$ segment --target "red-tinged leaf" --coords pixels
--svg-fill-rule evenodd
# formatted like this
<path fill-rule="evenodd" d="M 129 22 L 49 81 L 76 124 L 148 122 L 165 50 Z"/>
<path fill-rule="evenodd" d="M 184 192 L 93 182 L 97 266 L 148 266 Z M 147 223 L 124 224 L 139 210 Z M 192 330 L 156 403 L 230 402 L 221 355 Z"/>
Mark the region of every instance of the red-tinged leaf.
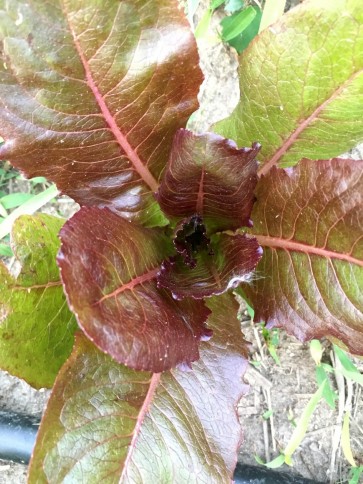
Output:
<path fill-rule="evenodd" d="M 208 251 L 208 255 L 212 255 L 212 250 L 210 244 L 210 239 L 206 234 L 206 228 L 201 217 L 198 215 L 194 215 L 181 221 L 176 227 L 173 238 L 173 243 L 176 250 L 182 257 L 182 259 L 185 265 L 191 268 L 195 267 L 197 263 L 196 254 L 201 251 Z"/>
<path fill-rule="evenodd" d="M 93 0 L 34 0 L 30 2 L 8 1 L 1 3 L 0 20 L 1 61 L 0 66 L 0 134 L 7 142 L 0 148 L 0 158 L 8 159 L 30 177 L 41 175 L 55 182 L 59 188 L 82 205 L 107 206 L 127 216 L 137 216 L 145 223 L 152 225 L 166 223 L 151 193 L 157 191 L 160 175 L 166 164 L 175 130 L 186 125 L 187 119 L 197 107 L 197 94 L 202 80 L 195 40 L 176 0 L 132 0 L 107 0 L 100 2 Z"/>
<path fill-rule="evenodd" d="M 165 261 L 157 278 L 159 287 L 163 287 L 171 291 L 175 299 L 191 298 L 200 299 L 221 294 L 251 279 L 251 273 L 255 268 L 262 255 L 262 251 L 255 238 L 244 235 L 238 235 L 232 236 L 224 234 L 213 235 L 208 250 L 202 250 L 195 255 L 195 267 L 189 267 L 181 256 L 177 256 Z"/>
<path fill-rule="evenodd" d="M 214 338 L 201 344 L 201 359 L 193 365 L 193 372 L 174 370 L 159 374 L 134 371 L 118 364 L 96 348 L 83 336 L 79 334 L 73 354 L 63 368 L 57 380 L 41 425 L 30 468 L 29 483 L 54 482 L 153 483 L 185 482 L 190 483 L 224 483 L 231 482 L 241 438 L 241 432 L 236 413 L 236 406 L 245 388 L 240 380 L 247 366 L 245 345 L 236 316 L 238 306 L 230 294 L 207 301 L 213 312 L 207 323 L 214 330 Z"/>
<path fill-rule="evenodd" d="M 203 326 L 210 312 L 203 303 L 190 300 L 177 303 L 168 291 L 157 289 L 156 279 L 162 260 L 171 254 L 169 244 L 161 229 L 148 229 L 129 222 L 107 209 L 91 208 L 84 207 L 67 222 L 60 232 L 62 243 L 58 259 L 65 291 L 71 308 L 74 312 L 81 327 L 90 339 L 102 350 L 119 362 L 136 369 L 160 372 L 180 364 L 189 364 L 199 358 L 198 346 L 200 338 L 209 337 L 212 333 Z"/>
<path fill-rule="evenodd" d="M 167 216 L 182 219 L 189 216 L 198 215 L 202 217 L 208 233 L 220 230 L 234 230 L 244 225 L 250 225 L 250 215 L 254 200 L 254 190 L 257 180 L 257 164 L 256 157 L 260 148 L 257 143 L 251 148 L 238 149 L 234 142 L 211 133 L 196 135 L 187 130 L 179 130 L 175 136 L 170 157 L 163 180 L 160 186 L 157 198 L 162 209 Z"/>
<path fill-rule="evenodd" d="M 301 340 L 328 336 L 337 338 L 345 343 L 353 353 L 363 354 L 363 161 L 334 159 L 316 161 L 304 160 L 295 168 L 286 170 L 274 169 L 259 181 L 257 187 L 257 201 L 252 214 L 254 225 L 253 233 L 264 249 L 264 255 L 257 268 L 255 282 L 242 288 L 252 302 L 255 310 L 255 321 L 265 320 L 270 326 L 282 326 Z"/>

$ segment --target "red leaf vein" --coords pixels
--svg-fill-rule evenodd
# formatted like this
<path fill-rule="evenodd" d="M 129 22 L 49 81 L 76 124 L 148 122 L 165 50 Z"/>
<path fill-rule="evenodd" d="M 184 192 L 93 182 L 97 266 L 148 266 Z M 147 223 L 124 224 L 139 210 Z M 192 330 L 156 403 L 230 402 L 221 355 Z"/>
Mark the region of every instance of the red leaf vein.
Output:
<path fill-rule="evenodd" d="M 152 280 L 156 278 L 161 268 L 156 268 L 152 270 L 135 278 L 110 293 L 103 296 L 96 304 L 100 304 L 105 300 L 109 298 L 114 297 L 123 292 L 127 290 L 132 290 L 136 286 Z"/>
<path fill-rule="evenodd" d="M 150 381 L 150 385 L 144 401 L 138 415 L 137 422 L 134 429 L 132 439 L 129 448 L 127 456 L 124 463 L 122 473 L 120 477 L 120 482 L 122 482 L 123 478 L 126 477 L 128 466 L 132 457 L 133 452 L 136 446 L 137 439 L 140 433 L 142 426 L 144 420 L 146 415 L 149 410 L 151 403 L 160 381 L 161 373 L 154 373 Z"/>
<path fill-rule="evenodd" d="M 310 116 L 300 122 L 297 128 L 292 133 L 284 142 L 282 145 L 274 154 L 260 169 L 258 173 L 260 176 L 265 174 L 269 171 L 271 167 L 277 164 L 280 159 L 290 148 L 298 138 L 303 131 L 316 119 L 326 106 L 336 99 L 349 84 L 358 76 L 363 73 L 363 68 L 350 76 L 351 77 L 337 89 L 333 92 L 331 96 L 327 99 L 314 110 Z"/>
<path fill-rule="evenodd" d="M 77 52 L 84 68 L 87 83 L 93 94 L 104 118 L 119 145 L 132 163 L 136 172 L 137 172 L 146 185 L 155 193 L 158 189 L 158 183 L 151 173 L 141 160 L 136 152 L 130 144 L 125 135 L 120 130 L 106 103 L 104 98 L 98 88 L 94 79 L 88 62 L 83 52 L 80 44 L 75 32 L 69 23 L 69 26 Z"/>
<path fill-rule="evenodd" d="M 308 255 L 317 255 L 326 258 L 337 259 L 347 261 L 345 262 L 356 264 L 363 267 L 363 260 L 358 259 L 348 254 L 335 252 L 324 248 L 310 246 L 306 244 L 297 242 L 292 240 L 288 240 L 274 237 L 261 235 L 254 235 L 261 246 L 269 247 L 279 249 L 283 249 L 287 251 L 296 251 L 305 253 Z"/>

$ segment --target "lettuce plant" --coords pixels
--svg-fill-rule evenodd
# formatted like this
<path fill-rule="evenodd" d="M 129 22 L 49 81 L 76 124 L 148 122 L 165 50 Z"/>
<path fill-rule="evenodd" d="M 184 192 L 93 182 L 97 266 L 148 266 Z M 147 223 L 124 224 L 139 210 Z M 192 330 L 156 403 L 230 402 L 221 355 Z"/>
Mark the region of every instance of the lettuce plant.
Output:
<path fill-rule="evenodd" d="M 37 387 L 55 385 L 40 429 L 30 469 L 29 482 L 227 482 L 231 481 L 241 439 L 235 407 L 245 388 L 241 380 L 247 364 L 246 344 L 240 330 L 233 290 L 239 291 L 255 309 L 255 320 L 284 328 L 302 340 L 326 336 L 363 355 L 363 185 L 363 162 L 336 157 L 363 139 L 362 99 L 363 93 L 363 18 L 359 0 L 306 1 L 252 41 L 240 60 L 241 100 L 231 116 L 211 128 L 211 133 L 195 134 L 185 129 L 189 115 L 198 108 L 197 95 L 202 80 L 195 40 L 175 0 L 48 0 L 0 0 L 1 57 L 0 72 L 0 134 L 5 138 L 0 154 L 29 176 L 45 176 L 82 206 L 68 222 L 47 215 L 25 216 L 15 221 L 11 244 L 21 266 L 17 278 L 0 265 L 1 289 L 0 366 Z"/>

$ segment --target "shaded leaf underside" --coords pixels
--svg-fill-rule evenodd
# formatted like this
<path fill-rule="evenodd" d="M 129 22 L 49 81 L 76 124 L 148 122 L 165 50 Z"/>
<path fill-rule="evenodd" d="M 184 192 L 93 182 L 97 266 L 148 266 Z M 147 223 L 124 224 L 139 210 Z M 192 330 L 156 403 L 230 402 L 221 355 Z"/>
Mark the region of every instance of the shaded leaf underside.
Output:
<path fill-rule="evenodd" d="M 235 408 L 244 389 L 241 378 L 246 368 L 246 349 L 236 317 L 238 306 L 231 294 L 207 301 L 212 312 L 207 324 L 214 330 L 214 338 L 201 346 L 201 359 L 193 365 L 193 371 L 187 373 L 175 370 L 159 374 L 133 371 L 119 364 L 98 350 L 82 335 L 78 335 L 75 350 L 58 377 L 39 434 L 30 469 L 29 482 L 94 482 L 116 483 L 141 482 L 218 483 L 231 481 L 241 437 Z"/>
<path fill-rule="evenodd" d="M 202 217 L 208 234 L 218 231 L 229 230 L 236 230 L 244 225 L 248 225 L 254 199 L 253 193 L 257 180 L 257 164 L 256 157 L 260 149 L 257 144 L 250 148 L 237 149 L 235 143 L 211 133 L 196 135 L 189 131 L 181 129 L 175 135 L 169 160 L 164 176 L 157 195 L 157 199 L 164 213 L 170 218 L 183 219 L 197 214 Z"/>
<path fill-rule="evenodd" d="M 4 264 L 0 261 L 0 304 L 1 310 L 0 323 L 0 367 L 25 380 L 35 388 L 51 387 L 60 368 L 71 352 L 74 338 L 73 334 L 77 327 L 75 319 L 67 305 L 55 259 L 59 246 L 58 233 L 65 220 L 43 214 L 32 216 L 23 216 L 17 219 L 12 229 L 12 246 L 15 254 L 21 265 L 21 271 L 16 278 L 10 274 Z"/>
<path fill-rule="evenodd" d="M 142 0 L 108 0 L 102 2 L 79 0 L 60 0 L 24 2 L 9 0 L 0 9 L 0 33 L 2 61 L 0 65 L 0 108 L 1 134 L 7 142 L 0 148 L 0 157 L 7 159 L 29 176 L 45 176 L 56 183 L 59 188 L 81 204 L 107 206 L 127 216 L 137 216 L 144 224 L 153 225 L 166 223 L 151 193 L 157 190 L 161 173 L 166 163 L 174 133 L 180 127 L 184 126 L 189 116 L 197 107 L 197 95 L 202 78 L 194 39 L 176 1 L 153 0 L 146 3 Z"/>
<path fill-rule="evenodd" d="M 189 364 L 199 358 L 198 348 L 200 339 L 210 337 L 211 333 L 204 325 L 209 313 L 203 302 L 197 302 L 191 299 L 180 302 L 175 301 L 167 290 L 157 288 L 156 278 L 163 260 L 170 255 L 173 249 L 160 229 L 148 229 L 129 222 L 107 209 L 84 207 L 67 222 L 61 231 L 62 244 L 58 258 L 61 274 L 70 307 L 74 312 L 82 329 L 95 344 L 118 361 L 136 369 L 159 372 L 181 364 Z"/>
<path fill-rule="evenodd" d="M 273 168 L 257 185 L 257 199 L 252 216 L 254 224 L 253 234 L 264 249 L 264 255 L 256 271 L 256 279 L 252 284 L 243 286 L 246 295 L 253 303 L 256 321 L 264 320 L 271 326 L 276 325 L 285 327 L 288 332 L 303 340 L 325 336 L 331 336 L 344 342 L 353 353 L 363 354 L 363 161 L 334 159 L 316 161 L 302 160 L 298 166 L 286 171 Z"/>
<path fill-rule="evenodd" d="M 262 146 L 260 159 L 262 165 L 258 174 L 265 174 L 273 165 L 290 166 L 296 164 L 301 158 L 324 159 L 339 155 L 363 140 L 363 120 L 361 107 L 363 102 L 363 15 L 360 0 L 337 0 L 329 3 L 324 0 L 306 1 L 286 14 L 275 24 L 261 33 L 245 52 L 240 61 L 240 76 L 241 98 L 240 103 L 230 117 L 215 126 L 214 131 L 235 140 L 239 146 L 244 146 L 252 140 L 258 140 Z"/>

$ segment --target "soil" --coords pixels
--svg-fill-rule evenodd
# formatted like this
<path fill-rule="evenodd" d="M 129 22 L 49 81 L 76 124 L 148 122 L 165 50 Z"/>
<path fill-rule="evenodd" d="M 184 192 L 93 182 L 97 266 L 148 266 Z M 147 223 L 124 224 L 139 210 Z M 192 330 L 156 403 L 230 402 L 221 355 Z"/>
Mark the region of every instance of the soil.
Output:
<path fill-rule="evenodd" d="M 242 323 L 243 332 L 252 345 L 250 352 L 250 361 L 259 363 L 257 368 L 251 365 L 245 376 L 245 380 L 250 384 L 250 391 L 240 402 L 238 410 L 244 434 L 244 442 L 240 450 L 239 461 L 256 465 L 255 455 L 267 462 L 278 456 L 286 446 L 294 430 L 293 421 L 297 421 L 312 396 L 318 388 L 315 375 L 316 366 L 311 356 L 308 344 L 302 344 L 280 330 L 280 341 L 277 351 L 280 362 L 279 366 L 269 354 L 263 339 L 260 325 L 252 327 L 251 320 Z M 341 422 L 338 410 L 345 402 L 344 386 L 338 391 L 336 379 L 331 377 L 331 387 L 338 392 L 339 399 L 333 411 L 324 400 L 320 402 L 313 415 L 303 441 L 294 454 L 292 468 L 284 465 L 281 469 L 321 482 L 345 483 L 349 481 L 350 467 L 343 455 L 339 445 Z M 363 455 L 363 434 L 362 430 L 363 418 L 362 411 L 363 401 L 361 389 L 358 384 L 352 384 L 353 395 L 352 416 L 350 427 L 350 436 L 352 451 L 358 462 Z M 324 351 L 323 362 L 332 364 L 331 356 L 332 346 L 328 341 L 323 341 Z M 265 412 L 272 410 L 272 417 L 266 420 L 262 417 Z M 363 366 L 361 361 L 354 359 L 356 365 L 362 370 Z"/>
<path fill-rule="evenodd" d="M 250 354 L 252 362 L 244 378 L 250 385 L 250 392 L 239 402 L 238 411 L 244 434 L 244 441 L 239 454 L 239 461 L 256 465 L 255 455 L 266 461 L 273 460 L 286 445 L 294 429 L 292 421 L 298 419 L 317 387 L 315 376 L 315 364 L 310 355 L 309 346 L 298 342 L 281 331 L 279 345 L 277 350 L 280 361 L 278 366 L 269 354 L 262 336 L 261 327 L 252 325 L 246 314 L 242 313 L 242 330 L 251 343 Z M 302 475 L 320 482 L 346 483 L 349 479 L 349 465 L 342 454 L 339 442 L 340 417 L 338 412 L 339 404 L 334 411 L 322 400 L 314 413 L 305 438 L 294 454 L 292 467 L 283 466 L 285 471 Z M 238 59 L 234 52 L 223 44 L 202 40 L 199 45 L 205 79 L 200 95 L 200 108 L 191 121 L 190 126 L 197 131 L 207 130 L 213 123 L 225 117 L 232 111 L 238 100 L 239 94 L 237 71 Z M 22 381 L 0 371 L 0 408 L 35 415 L 40 418 L 49 396 L 49 390 L 35 391 Z M 357 459 L 363 456 L 363 399 L 361 389 L 353 383 L 351 438 L 353 454 Z M 21 484 L 26 482 L 27 465 L 0 462 L 0 484 Z M 48 204 L 42 211 L 69 217 L 78 207 L 68 197 L 60 197 L 56 203 Z M 13 182 L 9 188 L 11 192 L 24 191 L 24 182 Z M 326 362 L 330 362 L 331 347 L 329 342 L 324 342 L 325 349 L 324 356 Z M 203 0 L 194 21 L 197 23 L 207 2 Z M 345 396 L 343 382 L 338 393 L 343 405 Z M 363 159 L 362 146 L 354 151 L 354 156 Z M 265 419 L 261 416 L 268 410 L 272 410 L 272 417 Z M 217 27 L 218 14 L 213 17 L 212 29 Z M 332 385 L 336 389 L 336 381 L 332 377 Z M 362 370 L 362 362 L 355 360 Z"/>

